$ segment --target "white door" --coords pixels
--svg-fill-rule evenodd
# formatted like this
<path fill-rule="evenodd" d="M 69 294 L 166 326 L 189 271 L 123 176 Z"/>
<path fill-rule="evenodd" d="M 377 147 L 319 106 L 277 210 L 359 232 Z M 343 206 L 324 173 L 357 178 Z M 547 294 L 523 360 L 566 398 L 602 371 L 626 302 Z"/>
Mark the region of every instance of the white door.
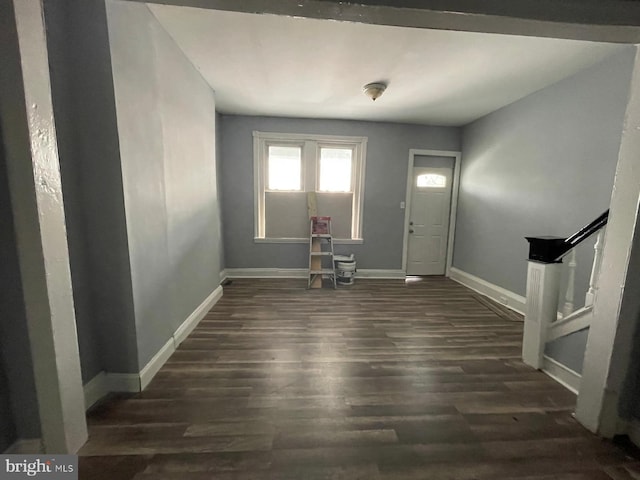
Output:
<path fill-rule="evenodd" d="M 447 247 L 450 218 L 450 210 L 452 186 L 452 168 L 438 168 L 414 167 L 413 172 L 412 190 L 409 223 L 407 263 L 407 275 L 444 275 L 446 269 Z"/>

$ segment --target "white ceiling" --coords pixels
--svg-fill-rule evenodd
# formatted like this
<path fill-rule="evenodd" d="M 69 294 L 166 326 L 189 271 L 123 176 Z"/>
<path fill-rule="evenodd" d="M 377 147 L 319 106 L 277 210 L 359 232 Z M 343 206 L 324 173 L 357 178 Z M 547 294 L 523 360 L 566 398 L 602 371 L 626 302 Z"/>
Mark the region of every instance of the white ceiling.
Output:
<path fill-rule="evenodd" d="M 441 125 L 463 125 L 591 65 L 619 49 L 619 45 L 544 38 L 409 28 L 201 9 L 161 5 L 148 5 L 156 17 L 215 91 L 217 108 L 221 113 L 298 117 L 369 120 Z M 362 94 L 362 85 L 377 81 L 386 81 L 390 86 L 381 98 L 373 102 Z"/>

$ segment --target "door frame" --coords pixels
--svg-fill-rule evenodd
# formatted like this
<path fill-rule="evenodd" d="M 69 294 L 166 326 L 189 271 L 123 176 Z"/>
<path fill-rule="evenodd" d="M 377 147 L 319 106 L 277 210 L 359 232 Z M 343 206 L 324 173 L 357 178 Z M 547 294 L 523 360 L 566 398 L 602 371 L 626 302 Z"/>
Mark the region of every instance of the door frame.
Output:
<path fill-rule="evenodd" d="M 455 229 L 460 179 L 461 151 L 435 150 L 411 149 L 409 151 L 405 205 L 404 231 L 403 240 L 402 269 L 406 276 L 407 267 L 408 247 L 408 235 L 411 207 L 411 201 L 413 190 L 413 171 L 415 160 L 415 156 L 426 156 L 449 157 L 454 159 L 453 174 L 453 182 L 451 196 L 451 202 L 449 220 L 449 231 L 447 243 L 447 250 L 445 276 L 449 277 L 453 258 L 453 249 L 455 237 Z"/>

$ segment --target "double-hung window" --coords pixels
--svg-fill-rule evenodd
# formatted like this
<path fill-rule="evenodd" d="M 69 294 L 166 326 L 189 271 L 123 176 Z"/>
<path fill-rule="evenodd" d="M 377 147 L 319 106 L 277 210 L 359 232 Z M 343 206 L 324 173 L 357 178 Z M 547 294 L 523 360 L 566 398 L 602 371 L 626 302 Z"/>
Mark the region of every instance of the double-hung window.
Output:
<path fill-rule="evenodd" d="M 274 242 L 308 242 L 309 222 L 308 202 L 310 193 L 319 215 L 332 217 L 333 236 L 337 241 L 350 242 L 362 242 L 362 211 L 366 147 L 367 137 L 328 136 L 254 132 L 255 226 L 255 241 Z"/>

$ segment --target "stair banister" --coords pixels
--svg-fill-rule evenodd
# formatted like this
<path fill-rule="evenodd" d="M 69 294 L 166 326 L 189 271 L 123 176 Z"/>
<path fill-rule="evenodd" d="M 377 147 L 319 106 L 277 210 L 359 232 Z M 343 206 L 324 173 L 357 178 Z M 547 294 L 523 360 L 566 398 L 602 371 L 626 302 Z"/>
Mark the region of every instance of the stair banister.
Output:
<path fill-rule="evenodd" d="M 568 255 L 568 273 L 567 288 L 565 294 L 565 300 L 562 311 L 563 317 L 564 318 L 568 317 L 574 310 L 575 288 L 575 274 L 577 266 L 576 255 L 576 250 L 572 249 Z"/>
<path fill-rule="evenodd" d="M 597 278 L 600 271 L 602 260 L 602 255 L 604 248 L 604 238 L 606 227 L 604 227 L 598 232 L 595 245 L 594 246 L 594 260 L 591 273 L 589 285 L 589 289 L 585 296 L 585 306 L 592 306 L 594 301 L 595 295 L 597 288 Z"/>
<path fill-rule="evenodd" d="M 562 313 L 565 318 L 572 314 L 574 309 L 576 256 L 575 247 L 594 234 L 599 232 L 595 247 L 594 262 L 592 269 L 589 290 L 586 294 L 586 308 L 593 304 L 593 298 L 597 289 L 597 279 L 600 268 L 603 242 L 603 229 L 607 222 L 609 210 L 567 238 L 547 236 L 525 237 L 530 244 L 527 279 L 526 306 L 523 345 L 523 361 L 534 368 L 540 369 L 543 365 L 545 347 L 549 328 L 558 318 L 558 311 L 562 258 L 569 255 L 568 267 L 569 265 L 568 284 L 562 309 Z"/>
<path fill-rule="evenodd" d="M 566 250 L 562 255 L 566 254 L 571 249 L 576 247 L 576 246 L 596 232 L 602 229 L 606 224 L 608 220 L 609 210 L 607 210 L 593 221 L 569 237 L 565 240 L 566 246 Z"/>

